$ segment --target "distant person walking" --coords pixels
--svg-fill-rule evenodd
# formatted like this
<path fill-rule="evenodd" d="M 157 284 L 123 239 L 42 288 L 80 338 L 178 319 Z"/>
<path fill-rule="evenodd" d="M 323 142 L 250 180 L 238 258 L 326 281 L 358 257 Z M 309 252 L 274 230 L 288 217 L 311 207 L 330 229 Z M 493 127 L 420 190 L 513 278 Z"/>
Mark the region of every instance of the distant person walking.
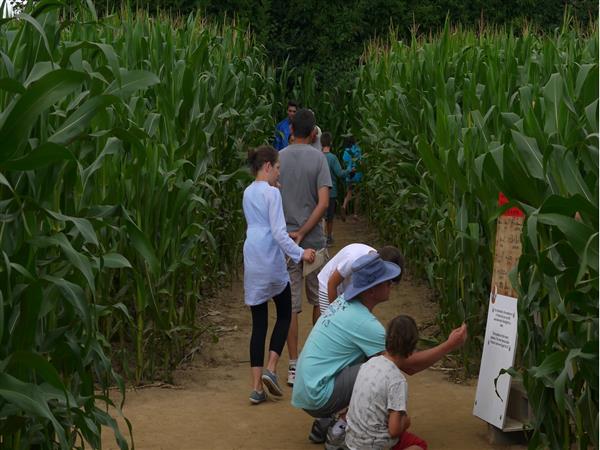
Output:
<path fill-rule="evenodd" d="M 300 109 L 292 119 L 292 133 L 294 137 L 294 144 L 288 146 L 280 152 L 281 172 L 280 182 L 284 214 L 289 234 L 303 248 L 321 249 L 325 247 L 325 240 L 320 222 L 327 209 L 329 198 L 329 191 L 332 185 L 327 161 L 323 153 L 311 146 L 316 136 L 316 123 L 314 113 L 307 109 Z M 292 313 L 291 322 L 287 341 L 290 363 L 288 373 L 288 384 L 293 385 L 295 379 L 296 361 L 298 357 L 298 315 L 302 310 L 303 263 L 291 261 L 288 264 L 288 271 L 291 279 Z M 313 307 L 313 324 L 319 316 L 317 270 L 304 277 L 304 284 L 308 301 Z"/>
<path fill-rule="evenodd" d="M 347 173 L 346 176 L 347 191 L 342 206 L 342 220 L 344 220 L 347 213 L 349 204 L 354 196 L 354 206 L 353 210 L 354 214 L 354 218 L 357 218 L 357 214 L 359 206 L 359 197 L 360 191 L 359 186 L 363 178 L 363 174 L 361 168 L 363 157 L 361 149 L 357 144 L 355 137 L 351 135 L 345 139 L 343 158 L 342 156 Z"/>
<path fill-rule="evenodd" d="M 329 205 L 325 216 L 326 224 L 326 234 L 327 238 L 326 242 L 327 246 L 331 246 L 333 243 L 333 221 L 335 213 L 337 200 L 337 187 L 338 179 L 343 178 L 349 173 L 348 170 L 343 170 L 337 156 L 331 152 L 332 146 L 332 134 L 329 132 L 324 132 L 320 139 L 322 150 L 326 157 L 332 182 L 332 187 L 329 194 Z"/>
<path fill-rule="evenodd" d="M 289 140 L 291 133 L 291 121 L 297 111 L 298 106 L 295 101 L 290 100 L 287 104 L 287 117 L 281 121 L 276 125 L 274 143 L 274 147 L 278 152 L 289 145 Z"/>
<path fill-rule="evenodd" d="M 244 301 L 250 307 L 252 316 L 252 331 L 250 343 L 250 359 L 253 382 L 250 400 L 254 405 L 266 401 L 266 394 L 263 389 L 263 382 L 271 394 L 278 397 L 283 396 L 276 372 L 276 366 L 286 341 L 291 318 L 291 299 L 290 278 L 286 269 L 284 252 L 296 263 L 314 260 L 315 251 L 311 249 L 302 249 L 289 237 L 285 223 L 280 192 L 276 187 L 279 177 L 278 152 L 269 146 L 262 146 L 249 152 L 248 161 L 255 180 L 252 184 L 245 189 L 243 197 L 243 208 L 247 224 L 246 238 L 243 249 L 244 259 Z M 273 298 L 277 313 L 277 319 L 271 336 L 267 368 L 263 371 L 265 341 L 268 327 L 268 301 Z"/>

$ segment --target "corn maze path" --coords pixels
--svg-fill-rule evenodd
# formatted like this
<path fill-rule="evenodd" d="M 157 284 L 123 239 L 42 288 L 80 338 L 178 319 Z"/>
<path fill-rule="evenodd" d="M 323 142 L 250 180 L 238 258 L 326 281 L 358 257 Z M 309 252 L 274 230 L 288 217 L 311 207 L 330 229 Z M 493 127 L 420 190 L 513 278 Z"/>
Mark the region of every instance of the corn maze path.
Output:
<path fill-rule="evenodd" d="M 176 388 L 154 387 L 128 391 L 124 411 L 132 423 L 136 450 L 252 449 L 315 450 L 324 446 L 310 443 L 307 438 L 312 421 L 309 415 L 290 406 L 291 388 L 285 386 L 283 401 L 271 401 L 255 406 L 249 404 L 250 378 L 248 347 L 251 323 L 249 312 L 243 304 L 242 279 L 235 281 L 206 306 L 200 308 L 220 330 L 218 343 L 202 342 L 197 356 L 178 370 L 174 376 Z M 409 411 L 412 421 L 411 431 L 428 441 L 430 449 L 485 449 L 522 450 L 524 446 L 495 446 L 488 443 L 486 425 L 472 415 L 476 384 L 476 379 L 458 384 L 448 380 L 448 371 L 439 366 L 409 377 Z M 384 324 L 395 315 L 402 313 L 412 315 L 419 325 L 423 335 L 430 333 L 437 309 L 428 289 L 408 276 L 393 290 L 390 301 L 376 307 L 375 314 Z M 331 255 L 349 242 L 363 242 L 377 246 L 376 235 L 364 220 L 349 220 L 344 223 L 336 219 L 334 231 L 335 243 Z M 310 330 L 311 322 L 309 307 L 305 300 L 305 311 L 300 316 L 300 343 L 304 341 Z M 109 431 L 103 433 L 104 449 L 115 450 L 119 449 Z M 279 366 L 279 371 L 284 380 L 287 367 L 287 352 L 285 348 Z M 270 308 L 270 326 L 275 322 L 274 308 Z"/>

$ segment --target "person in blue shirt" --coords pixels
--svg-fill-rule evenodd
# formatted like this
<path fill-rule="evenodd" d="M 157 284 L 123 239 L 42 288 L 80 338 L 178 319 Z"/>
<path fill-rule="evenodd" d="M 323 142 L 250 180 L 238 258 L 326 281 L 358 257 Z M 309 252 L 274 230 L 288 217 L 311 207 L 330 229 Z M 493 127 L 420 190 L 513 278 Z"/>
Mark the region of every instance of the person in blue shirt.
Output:
<path fill-rule="evenodd" d="M 296 263 L 302 261 L 313 262 L 315 257 L 315 249 L 302 249 L 288 235 L 283 210 L 281 194 L 277 187 L 279 176 L 279 153 L 270 146 L 261 146 L 248 153 L 248 162 L 256 180 L 246 188 L 243 195 L 243 209 L 247 224 L 247 231 L 243 249 L 244 263 L 244 302 L 250 307 L 252 316 L 252 331 L 250 345 L 250 357 L 253 386 L 250 400 L 254 405 L 266 401 L 266 394 L 263 389 L 263 382 L 272 396 L 281 397 L 282 393 L 276 373 L 276 366 L 286 341 L 290 324 L 292 311 L 290 279 L 287 269 L 284 252 Z M 271 337 L 267 367 L 263 371 L 264 351 L 268 322 L 268 302 L 272 297 L 276 307 L 277 317 Z"/>
<path fill-rule="evenodd" d="M 345 139 L 344 151 L 342 158 L 347 172 L 346 177 L 347 190 L 342 207 L 342 220 L 345 220 L 348 206 L 354 194 L 355 201 L 354 216 L 356 220 L 359 206 L 359 189 L 358 187 L 363 177 L 363 172 L 360 170 L 363 157 L 361 149 L 357 144 L 355 137 L 351 135 Z"/>
<path fill-rule="evenodd" d="M 325 216 L 326 224 L 326 242 L 327 246 L 333 245 L 333 238 L 332 234 L 333 230 L 333 221 L 336 209 L 337 191 L 337 180 L 340 178 L 345 178 L 348 173 L 348 170 L 343 170 L 337 156 L 331 152 L 332 144 L 332 134 L 329 132 L 324 132 L 322 135 L 320 140 L 323 152 L 327 159 L 332 182 L 332 187 L 329 194 L 329 205 Z"/>
<path fill-rule="evenodd" d="M 291 121 L 296 113 L 298 106 L 295 101 L 289 100 L 287 106 L 287 117 L 281 121 L 276 125 L 274 143 L 273 145 L 276 150 L 279 151 L 288 146 L 291 132 Z"/>

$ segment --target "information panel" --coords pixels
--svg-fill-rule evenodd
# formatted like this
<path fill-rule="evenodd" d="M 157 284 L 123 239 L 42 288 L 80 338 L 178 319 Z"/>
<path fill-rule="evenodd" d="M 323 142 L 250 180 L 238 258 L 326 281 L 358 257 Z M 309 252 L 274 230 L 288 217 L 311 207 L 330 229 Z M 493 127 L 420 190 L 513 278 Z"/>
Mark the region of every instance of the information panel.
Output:
<path fill-rule="evenodd" d="M 490 297 L 485 338 L 473 414 L 498 428 L 503 429 L 506 418 L 506 411 L 511 384 L 511 377 L 507 374 L 499 375 L 501 369 L 506 369 L 514 365 L 515 349 L 517 338 L 517 298 L 493 293 Z M 496 387 L 493 383 L 498 378 Z"/>

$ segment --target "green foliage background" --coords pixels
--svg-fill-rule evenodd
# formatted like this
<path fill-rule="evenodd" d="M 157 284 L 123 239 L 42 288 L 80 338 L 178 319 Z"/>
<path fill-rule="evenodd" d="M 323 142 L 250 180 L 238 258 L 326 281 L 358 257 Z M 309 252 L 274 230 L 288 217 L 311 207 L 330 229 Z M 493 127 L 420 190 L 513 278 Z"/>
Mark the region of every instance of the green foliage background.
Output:
<path fill-rule="evenodd" d="M 258 41 L 264 45 L 269 56 L 279 65 L 288 58 L 291 67 L 303 71 L 308 68 L 315 68 L 317 80 L 327 88 L 333 85 L 350 86 L 352 74 L 367 42 L 377 36 L 387 36 L 390 26 L 397 28 L 399 39 L 410 39 L 411 32 L 416 30 L 420 33 L 438 32 L 443 26 L 447 16 L 451 22 L 474 27 L 496 25 L 514 25 L 518 30 L 527 22 L 547 33 L 562 25 L 565 7 L 569 8 L 572 17 L 585 25 L 597 16 L 597 2 L 590 0 L 550 0 L 543 2 L 528 0 L 424 0 L 419 2 L 390 0 L 336 0 L 325 2 L 313 0 L 160 0 L 150 2 L 131 0 L 131 7 L 144 9 L 154 13 L 161 11 L 185 15 L 194 12 L 199 12 L 213 18 L 235 17 L 243 27 L 249 25 Z M 101 0 L 95 4 L 100 11 L 106 13 L 120 8 L 124 2 L 116 0 Z"/>

